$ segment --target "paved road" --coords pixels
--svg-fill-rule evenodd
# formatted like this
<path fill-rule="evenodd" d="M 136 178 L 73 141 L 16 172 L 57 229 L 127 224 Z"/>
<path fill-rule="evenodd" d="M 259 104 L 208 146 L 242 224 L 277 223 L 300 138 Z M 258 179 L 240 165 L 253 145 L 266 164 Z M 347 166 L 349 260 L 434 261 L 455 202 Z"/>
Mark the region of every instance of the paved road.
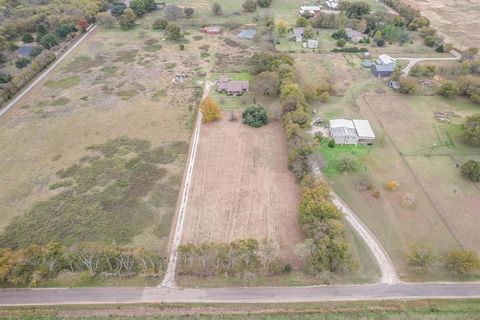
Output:
<path fill-rule="evenodd" d="M 431 61 L 460 60 L 461 58 L 461 54 L 454 50 L 453 49 L 450 53 L 454 56 L 450 58 L 437 58 L 433 57 L 425 58 L 411 58 L 405 57 L 395 58 L 398 60 L 404 60 L 408 61 L 408 64 L 402 71 L 404 75 L 408 75 L 410 72 L 411 68 L 419 62 L 424 61 Z"/>
<path fill-rule="evenodd" d="M 73 45 L 60 57 L 49 67 L 42 73 L 32 82 L 25 88 L 13 99 L 7 104 L 4 108 L 0 109 L 0 117 L 6 113 L 21 99 L 28 93 L 41 81 L 54 69 L 69 55 L 70 55 L 77 46 L 89 35 L 94 31 L 96 27 L 95 25 L 91 25 L 91 26 L 85 34 Z"/>
<path fill-rule="evenodd" d="M 198 289 L 146 288 L 87 288 L 65 289 L 10 289 L 0 290 L 0 306 L 85 304 L 120 304 L 143 303 L 248 303 L 271 303 L 304 302 L 369 300 L 402 299 L 441 298 L 480 298 L 480 283 L 447 283 L 443 284 L 435 283 L 422 284 L 403 283 L 399 284 L 387 284 L 338 286 L 255 288 L 220 288 Z"/>

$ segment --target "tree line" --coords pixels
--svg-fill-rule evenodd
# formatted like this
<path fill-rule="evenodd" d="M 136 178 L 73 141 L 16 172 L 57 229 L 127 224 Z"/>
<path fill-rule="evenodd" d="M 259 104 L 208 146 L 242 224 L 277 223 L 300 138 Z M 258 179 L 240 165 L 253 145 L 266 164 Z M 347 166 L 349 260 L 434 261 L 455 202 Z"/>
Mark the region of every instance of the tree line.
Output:
<path fill-rule="evenodd" d="M 4 248 L 0 248 L 0 283 L 15 285 L 37 285 L 42 281 L 55 278 L 62 272 L 85 273 L 91 276 L 106 273 L 116 276 L 123 275 L 135 275 L 156 276 L 164 271 L 166 264 L 165 258 L 154 252 L 140 247 L 129 247 L 113 245 L 103 245 L 95 242 L 85 242 L 76 244 L 70 247 L 66 247 L 57 242 L 53 241 L 43 245 L 30 245 L 24 248 L 15 250 Z"/>

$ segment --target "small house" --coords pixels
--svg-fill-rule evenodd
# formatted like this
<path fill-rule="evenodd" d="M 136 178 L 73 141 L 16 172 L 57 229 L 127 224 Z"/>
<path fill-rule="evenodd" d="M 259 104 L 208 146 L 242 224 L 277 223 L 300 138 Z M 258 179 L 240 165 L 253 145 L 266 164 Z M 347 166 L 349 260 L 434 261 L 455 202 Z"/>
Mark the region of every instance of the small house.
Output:
<path fill-rule="evenodd" d="M 303 42 L 303 46 L 304 48 L 313 49 L 317 49 L 318 47 L 318 42 L 317 40 L 309 39 L 304 43 Z"/>
<path fill-rule="evenodd" d="M 256 34 L 256 30 L 254 29 L 242 29 L 238 35 L 238 37 L 251 40 L 254 39 L 254 38 Z"/>
<path fill-rule="evenodd" d="M 357 43 L 368 38 L 368 35 L 360 32 L 356 30 L 349 28 L 345 28 L 345 31 L 348 39 L 352 42 Z"/>
<path fill-rule="evenodd" d="M 244 93 L 249 91 L 249 82 L 247 81 L 239 81 L 231 80 L 226 76 L 221 76 L 217 82 L 217 91 L 220 92 L 225 92 L 227 95 L 232 96 L 238 96 L 243 94 Z"/>
<path fill-rule="evenodd" d="M 300 16 L 308 15 L 311 16 L 319 16 L 321 13 L 321 7 L 319 6 L 300 6 L 299 13 Z"/>
<path fill-rule="evenodd" d="M 208 27 L 203 27 L 200 31 L 200 32 L 208 34 L 220 34 L 221 32 L 221 27 L 219 26 L 210 26 Z"/>
<path fill-rule="evenodd" d="M 303 41 L 304 29 L 303 27 L 293 28 L 293 33 L 292 40 L 296 41 L 297 42 L 301 42 Z"/>
<path fill-rule="evenodd" d="M 394 72 L 395 66 L 396 65 L 390 64 L 375 64 L 371 66 L 371 70 L 373 74 L 377 77 L 388 77 Z"/>
<path fill-rule="evenodd" d="M 32 51 L 35 47 L 30 45 L 23 45 L 18 48 L 18 49 L 14 51 L 14 54 L 15 58 L 30 58 L 30 55 Z"/>

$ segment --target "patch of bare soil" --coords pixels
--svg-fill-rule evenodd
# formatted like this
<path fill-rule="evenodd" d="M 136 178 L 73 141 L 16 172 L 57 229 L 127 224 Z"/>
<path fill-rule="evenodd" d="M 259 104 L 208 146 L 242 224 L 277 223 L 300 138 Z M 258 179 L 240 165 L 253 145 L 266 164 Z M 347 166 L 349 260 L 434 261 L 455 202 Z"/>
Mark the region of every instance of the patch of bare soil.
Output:
<path fill-rule="evenodd" d="M 271 240 L 278 246 L 279 256 L 289 262 L 296 264 L 294 246 L 303 239 L 297 223 L 297 212 L 299 188 L 292 173 L 287 170 L 287 148 L 281 122 L 274 122 L 257 129 L 246 126 L 239 121 L 230 122 L 225 112 L 222 120 L 203 125 L 192 182 L 183 235 L 183 243 L 225 242 L 252 237 L 260 241 Z"/>

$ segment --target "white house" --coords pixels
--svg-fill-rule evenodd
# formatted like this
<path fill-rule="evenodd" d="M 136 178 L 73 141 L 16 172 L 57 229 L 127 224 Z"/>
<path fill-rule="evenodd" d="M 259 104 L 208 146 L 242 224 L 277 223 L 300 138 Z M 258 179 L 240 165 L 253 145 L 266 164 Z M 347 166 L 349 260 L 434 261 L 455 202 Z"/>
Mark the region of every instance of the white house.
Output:
<path fill-rule="evenodd" d="M 302 15 L 308 14 L 313 16 L 317 16 L 320 15 L 321 11 L 321 7 L 319 6 L 300 6 L 299 13 L 299 15 L 304 16 Z"/>
<path fill-rule="evenodd" d="M 318 47 L 318 42 L 317 40 L 309 39 L 304 43 L 303 42 L 303 46 L 304 48 L 313 49 L 317 49 Z"/>
<path fill-rule="evenodd" d="M 391 64 L 394 66 L 397 64 L 396 59 L 393 58 L 386 54 L 381 54 L 376 61 L 377 64 L 380 65 L 387 65 Z"/>
<path fill-rule="evenodd" d="M 304 29 L 303 27 L 293 28 L 293 34 L 292 39 L 297 42 L 301 42 L 303 41 Z"/>
<path fill-rule="evenodd" d="M 330 120 L 329 125 L 330 135 L 332 139 L 334 139 L 337 144 L 373 144 L 375 139 L 375 135 L 368 121 L 369 120 L 359 120 L 337 119 L 333 119 L 335 120 Z"/>
<path fill-rule="evenodd" d="M 338 0 L 329 0 L 325 1 L 326 5 L 331 9 L 335 9 L 334 10 L 338 9 Z"/>
<path fill-rule="evenodd" d="M 358 144 L 358 136 L 354 124 L 352 120 L 342 119 L 333 119 L 335 120 L 330 120 L 329 125 L 330 134 L 331 138 L 335 140 L 336 144 L 354 144 L 354 145 Z"/>

